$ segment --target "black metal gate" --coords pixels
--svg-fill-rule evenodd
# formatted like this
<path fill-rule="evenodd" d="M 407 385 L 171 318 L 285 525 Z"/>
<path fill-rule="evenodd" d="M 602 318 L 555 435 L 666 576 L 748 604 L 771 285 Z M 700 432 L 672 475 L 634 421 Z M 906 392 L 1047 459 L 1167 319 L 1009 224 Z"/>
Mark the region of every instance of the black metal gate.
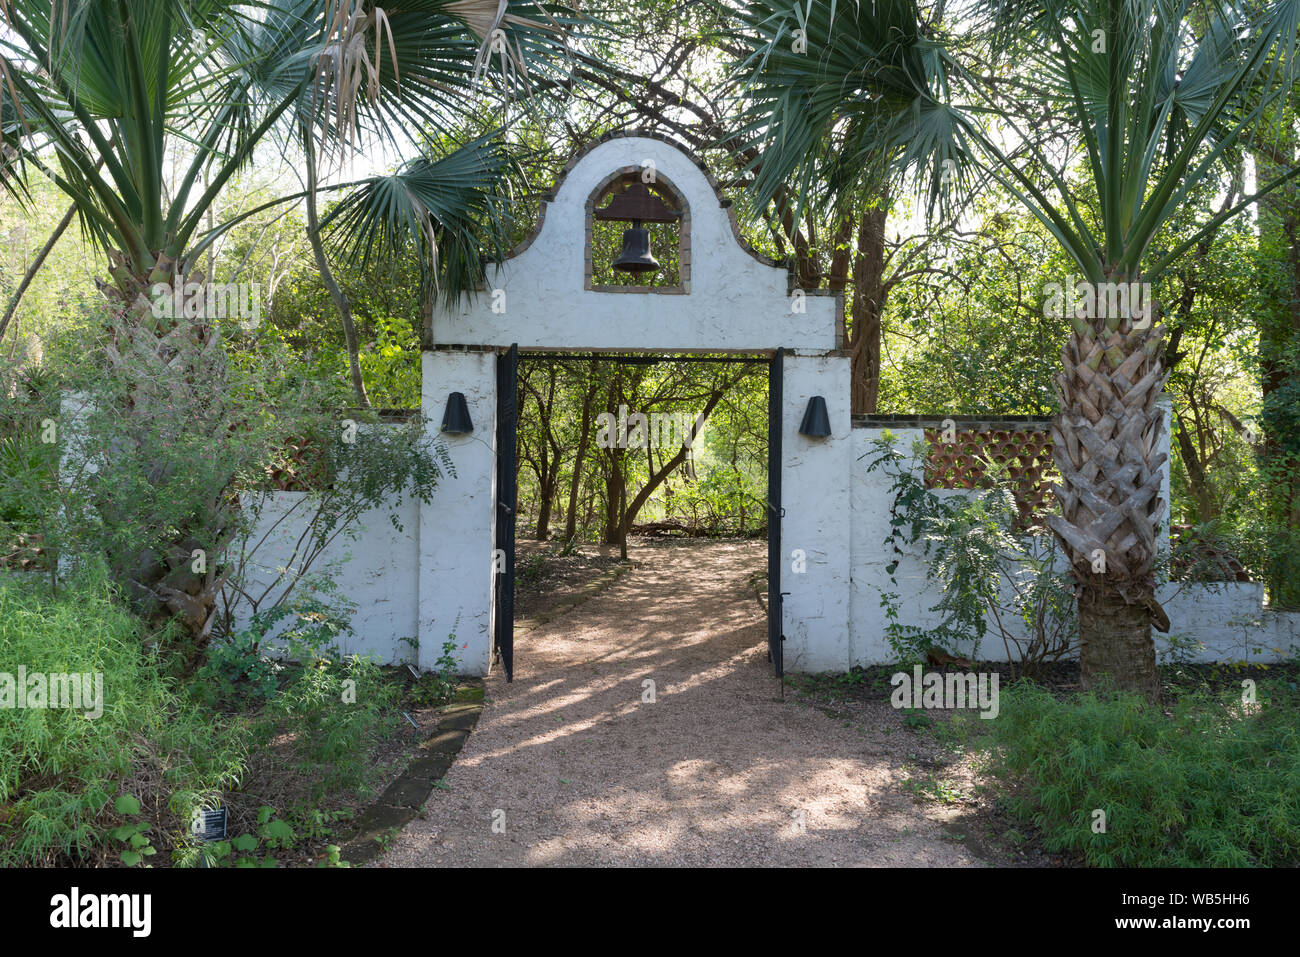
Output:
<path fill-rule="evenodd" d="M 496 480 L 496 524 L 495 539 L 496 555 L 504 560 L 494 561 L 493 566 L 497 571 L 494 578 L 494 654 L 501 661 L 508 682 L 513 680 L 513 628 L 515 571 L 515 532 L 517 496 L 517 391 L 518 347 L 514 345 L 497 357 Z"/>
<path fill-rule="evenodd" d="M 773 663 L 776 676 L 783 677 L 783 626 L 781 576 L 782 565 L 781 522 L 784 513 L 781 502 L 782 425 L 783 349 L 777 349 L 769 364 L 768 481 L 768 626 L 769 658 Z"/>

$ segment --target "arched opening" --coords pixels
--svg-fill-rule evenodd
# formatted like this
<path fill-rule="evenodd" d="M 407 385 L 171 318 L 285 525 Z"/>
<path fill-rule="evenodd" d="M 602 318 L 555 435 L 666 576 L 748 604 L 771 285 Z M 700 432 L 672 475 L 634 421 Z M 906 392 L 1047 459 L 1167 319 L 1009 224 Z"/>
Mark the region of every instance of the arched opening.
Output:
<path fill-rule="evenodd" d="M 653 170 L 635 166 L 620 169 L 606 177 L 588 198 L 585 209 L 585 288 L 593 292 L 689 293 L 690 269 L 690 209 L 682 193 L 668 180 Z M 624 250 L 625 233 L 634 225 L 632 221 L 602 218 L 601 212 L 610 210 L 615 200 L 626 201 L 641 195 L 671 216 L 671 221 L 661 222 L 648 219 L 639 223 L 649 234 L 649 251 L 658 264 L 658 269 L 640 273 L 621 271 L 614 264 Z"/>

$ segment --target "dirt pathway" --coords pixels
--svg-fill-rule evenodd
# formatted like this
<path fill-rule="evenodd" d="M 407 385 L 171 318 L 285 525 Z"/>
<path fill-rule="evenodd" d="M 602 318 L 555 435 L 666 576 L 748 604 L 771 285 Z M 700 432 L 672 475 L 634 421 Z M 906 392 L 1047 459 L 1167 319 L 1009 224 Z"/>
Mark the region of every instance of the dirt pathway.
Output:
<path fill-rule="evenodd" d="M 413 821 L 393 842 L 378 866 L 539 865 L 699 865 L 980 866 L 981 861 L 946 835 L 935 816 L 899 787 L 906 735 L 864 734 L 788 697 L 783 704 L 766 658 L 766 620 L 746 580 L 766 559 L 763 543 L 691 543 L 643 547 L 630 555 L 640 565 L 607 590 L 572 612 L 518 640 L 513 684 L 497 672 L 487 680 L 487 708 L 445 780 L 448 790 L 433 791 L 426 819 Z M 644 702 L 646 680 L 654 681 L 655 703 Z"/>

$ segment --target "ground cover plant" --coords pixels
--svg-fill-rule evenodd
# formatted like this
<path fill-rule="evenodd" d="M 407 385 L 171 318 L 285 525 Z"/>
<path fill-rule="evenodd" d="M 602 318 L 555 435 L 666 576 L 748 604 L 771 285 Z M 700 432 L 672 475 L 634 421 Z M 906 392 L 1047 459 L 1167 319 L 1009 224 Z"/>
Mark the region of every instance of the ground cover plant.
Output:
<path fill-rule="evenodd" d="M 195 679 L 182 682 L 166 660 L 168 641 L 147 640 L 148 630 L 102 577 L 77 579 L 52 596 L 45 580 L 0 575 L 0 662 L 22 662 L 25 674 L 100 675 L 100 697 L 80 708 L 0 707 L 0 865 L 196 866 L 204 854 L 210 866 L 317 862 L 331 864 L 330 840 L 382 780 L 401 767 L 417 740 L 395 734 L 407 725 L 402 709 L 434 708 L 447 702 L 456 688 L 454 661 L 445 658 L 430 678 L 413 681 L 407 669 L 381 668 L 366 657 L 337 655 L 328 645 L 347 627 L 332 604 L 308 597 L 275 618 L 291 625 L 281 637 L 294 651 L 292 658 L 273 657 L 260 645 L 268 619 L 215 645 Z M 226 806 L 231 847 L 208 847 L 195 840 L 192 827 L 198 811 Z M 394 737 L 406 746 L 393 751 Z"/>
<path fill-rule="evenodd" d="M 1027 681 L 1003 691 L 999 721 L 986 722 L 990 757 L 987 773 L 1005 788 L 1005 803 L 1014 818 L 1038 830 L 1044 845 L 1098 867 L 1293 867 L 1300 859 L 1300 728 L 1295 719 L 1300 696 L 1290 676 L 1261 679 L 1250 700 L 1240 691 L 1187 690 L 1166 712 L 1133 695 L 1088 691 L 1065 701 Z"/>

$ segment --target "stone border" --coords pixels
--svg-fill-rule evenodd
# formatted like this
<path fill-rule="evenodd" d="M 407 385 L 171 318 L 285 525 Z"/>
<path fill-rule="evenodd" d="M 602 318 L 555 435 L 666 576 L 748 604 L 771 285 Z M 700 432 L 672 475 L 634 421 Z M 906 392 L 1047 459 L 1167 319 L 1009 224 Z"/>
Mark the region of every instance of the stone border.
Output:
<path fill-rule="evenodd" d="M 426 755 L 414 759 L 405 771 L 386 788 L 382 795 L 359 815 L 352 831 L 339 842 L 341 860 L 355 866 L 373 861 L 384 853 L 385 836 L 399 830 L 420 814 L 437 784 L 445 775 L 476 725 L 484 707 L 484 683 L 482 678 L 464 678 L 451 703 L 440 708 L 441 715 L 433 733 L 419 745 Z"/>

